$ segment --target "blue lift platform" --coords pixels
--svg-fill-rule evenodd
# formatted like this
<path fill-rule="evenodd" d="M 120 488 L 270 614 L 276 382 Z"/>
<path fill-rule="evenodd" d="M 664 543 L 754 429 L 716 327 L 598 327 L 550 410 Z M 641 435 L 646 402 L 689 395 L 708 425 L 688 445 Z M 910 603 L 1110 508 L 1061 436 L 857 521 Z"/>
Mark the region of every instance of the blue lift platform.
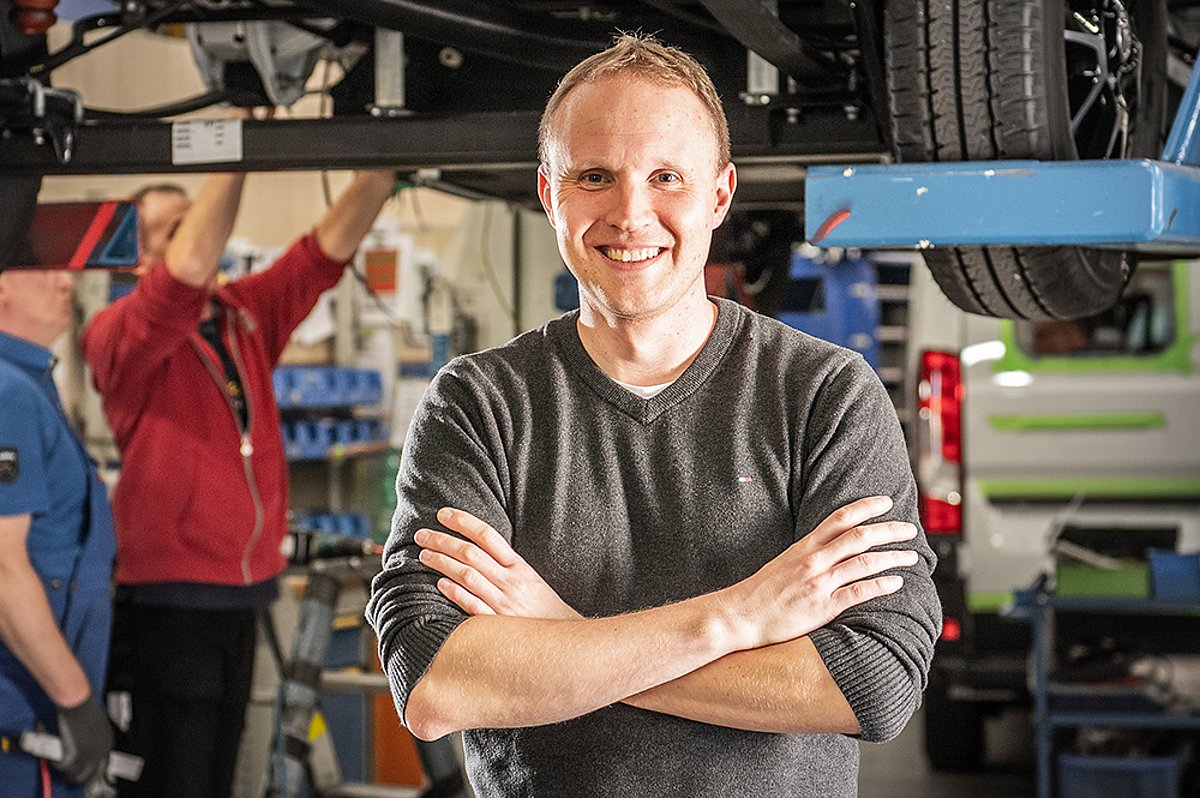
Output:
<path fill-rule="evenodd" d="M 1200 252 L 1200 69 L 1193 69 L 1161 159 L 1056 162 L 1003 161 L 809 167 L 805 181 L 805 227 L 811 244 L 824 247 L 905 248 L 984 245 L 1085 245 L 1090 247 L 1180 254 Z"/>

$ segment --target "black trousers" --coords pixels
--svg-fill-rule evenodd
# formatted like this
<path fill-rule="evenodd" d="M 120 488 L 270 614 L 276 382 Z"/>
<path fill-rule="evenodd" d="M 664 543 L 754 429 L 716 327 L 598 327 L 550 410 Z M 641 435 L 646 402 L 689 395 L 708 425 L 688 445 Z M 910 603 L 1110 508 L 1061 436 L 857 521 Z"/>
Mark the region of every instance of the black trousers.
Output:
<path fill-rule="evenodd" d="M 145 758 L 143 775 L 137 783 L 119 782 L 120 798 L 229 798 L 249 699 L 255 647 L 256 617 L 253 609 L 202 610 L 144 605 L 118 601 L 114 608 L 114 625 L 108 684 L 109 691 L 130 693 L 132 713 L 128 730 L 117 734 L 116 748 Z"/>

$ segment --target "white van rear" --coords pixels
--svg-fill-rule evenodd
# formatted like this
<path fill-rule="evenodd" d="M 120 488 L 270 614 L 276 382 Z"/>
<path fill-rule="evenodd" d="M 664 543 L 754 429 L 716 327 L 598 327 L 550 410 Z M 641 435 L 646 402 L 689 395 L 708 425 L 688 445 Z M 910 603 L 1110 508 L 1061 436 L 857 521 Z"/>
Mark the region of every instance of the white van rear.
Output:
<path fill-rule="evenodd" d="M 1040 575 L 1055 573 L 1054 544 L 1065 531 L 1094 547 L 1150 534 L 1187 553 L 1200 550 L 1200 270 L 1197 264 L 1149 262 L 1138 268 L 1120 304 L 1098 317 L 1075 322 L 1018 322 L 968 315 L 947 302 L 925 269 L 914 269 L 910 299 L 908 370 L 913 407 L 910 446 L 922 500 L 923 523 L 941 560 L 936 577 L 947 618 L 926 697 L 926 748 L 932 765 L 946 770 L 978 767 L 984 754 L 983 719 L 989 709 L 1026 700 L 1027 627 L 1001 617 L 1016 591 L 1030 586 Z"/>

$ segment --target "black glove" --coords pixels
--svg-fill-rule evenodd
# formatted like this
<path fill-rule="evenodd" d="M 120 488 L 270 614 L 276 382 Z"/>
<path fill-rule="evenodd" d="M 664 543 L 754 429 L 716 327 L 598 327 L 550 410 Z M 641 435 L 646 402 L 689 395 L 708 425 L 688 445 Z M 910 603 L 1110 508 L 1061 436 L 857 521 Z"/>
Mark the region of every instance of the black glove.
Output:
<path fill-rule="evenodd" d="M 59 708 L 58 715 L 59 734 L 61 739 L 63 752 L 61 760 L 54 765 L 71 782 L 86 783 L 97 775 L 103 773 L 113 746 L 113 733 L 109 719 L 94 695 L 90 695 L 80 704 L 71 708 Z"/>

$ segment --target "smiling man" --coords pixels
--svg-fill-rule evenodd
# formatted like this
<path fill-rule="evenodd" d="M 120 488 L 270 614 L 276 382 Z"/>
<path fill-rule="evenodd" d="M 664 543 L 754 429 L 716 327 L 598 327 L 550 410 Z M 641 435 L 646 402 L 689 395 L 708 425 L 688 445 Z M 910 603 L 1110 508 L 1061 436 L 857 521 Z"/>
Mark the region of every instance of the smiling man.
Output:
<path fill-rule="evenodd" d="M 930 576 L 935 560 L 916 523 L 916 494 L 898 424 L 885 391 L 861 357 L 705 293 L 703 273 L 713 230 L 725 219 L 737 185 L 723 110 L 709 77 L 690 56 L 644 37 L 626 36 L 569 72 L 549 102 L 540 129 L 539 193 L 565 261 L 579 281 L 581 308 L 499 348 L 454 360 L 434 380 L 409 431 L 397 481 L 398 507 L 368 611 L 402 720 L 425 740 L 463 729 L 469 775 L 478 796 L 848 796 L 857 793 L 857 737 L 882 741 L 898 733 L 919 703 L 941 618 Z"/>

